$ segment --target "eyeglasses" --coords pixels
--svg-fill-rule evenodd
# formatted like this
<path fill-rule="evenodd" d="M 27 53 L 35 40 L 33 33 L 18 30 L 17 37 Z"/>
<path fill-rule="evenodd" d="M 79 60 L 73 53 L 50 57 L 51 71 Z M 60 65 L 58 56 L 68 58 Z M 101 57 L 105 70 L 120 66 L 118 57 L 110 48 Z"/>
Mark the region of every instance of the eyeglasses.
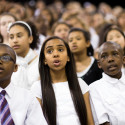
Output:
<path fill-rule="evenodd" d="M 11 56 L 7 55 L 2 55 L 4 56 L 0 56 L 0 60 L 3 62 L 7 62 L 12 61 L 15 63 L 15 61 Z"/>

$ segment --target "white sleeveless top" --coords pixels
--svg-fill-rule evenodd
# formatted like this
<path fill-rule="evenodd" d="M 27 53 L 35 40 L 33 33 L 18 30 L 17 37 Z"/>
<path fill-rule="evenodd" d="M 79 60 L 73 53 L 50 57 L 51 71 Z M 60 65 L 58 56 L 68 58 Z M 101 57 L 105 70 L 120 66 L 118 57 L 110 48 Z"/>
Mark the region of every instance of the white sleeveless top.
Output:
<path fill-rule="evenodd" d="M 69 82 L 61 82 L 52 84 L 53 86 L 53 90 L 54 88 L 55 95 L 57 106 L 57 125 L 69 125 L 69 122 L 72 125 L 80 125 L 79 119 L 76 113 L 74 105 L 72 99 L 69 88 L 68 83 Z M 38 82 L 34 83 L 31 89 L 32 93 L 36 95 L 35 96 L 41 99 L 42 99 L 41 87 L 40 82 L 39 80 Z M 81 89 L 83 94 L 85 94 L 88 90 L 88 85 L 80 78 L 78 78 Z"/>

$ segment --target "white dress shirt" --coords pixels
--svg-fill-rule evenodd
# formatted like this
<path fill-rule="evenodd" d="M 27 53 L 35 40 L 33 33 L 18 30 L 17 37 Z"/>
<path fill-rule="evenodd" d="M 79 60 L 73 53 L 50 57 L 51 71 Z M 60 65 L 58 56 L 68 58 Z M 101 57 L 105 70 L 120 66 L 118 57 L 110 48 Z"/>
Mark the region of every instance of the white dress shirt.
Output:
<path fill-rule="evenodd" d="M 125 125 L 125 91 L 125 77 L 123 73 L 122 76 L 120 79 L 116 79 L 109 76 L 104 73 L 102 79 L 99 80 L 94 82 L 95 83 L 90 84 L 90 98 L 92 109 L 92 113 L 93 111 L 94 117 L 95 125 L 98 125 L 106 122 L 110 122 L 111 125 Z"/>
<path fill-rule="evenodd" d="M 53 88 L 55 93 L 57 108 L 57 125 L 70 125 L 68 124 L 75 125 L 80 125 L 79 119 L 75 110 L 75 109 L 72 99 L 68 84 L 68 82 L 61 82 L 52 84 L 53 86 Z M 35 96 L 41 99 L 42 99 L 41 86 L 40 81 L 35 83 L 34 83 L 32 87 L 31 86 L 31 90 L 35 95 Z M 83 94 L 85 94 L 88 90 L 88 85 L 80 78 L 78 78 L 81 89 Z"/>
<path fill-rule="evenodd" d="M 36 98 L 32 95 L 30 91 L 23 88 L 20 88 L 16 86 L 11 82 L 5 89 L 6 93 L 5 97 L 9 105 L 10 110 L 12 118 L 13 118 L 15 125 L 47 125 L 46 121 L 43 115 L 41 106 L 40 105 Z M 0 92 L 4 89 L 0 88 Z M 0 124 L 1 125 L 1 122 Z"/>

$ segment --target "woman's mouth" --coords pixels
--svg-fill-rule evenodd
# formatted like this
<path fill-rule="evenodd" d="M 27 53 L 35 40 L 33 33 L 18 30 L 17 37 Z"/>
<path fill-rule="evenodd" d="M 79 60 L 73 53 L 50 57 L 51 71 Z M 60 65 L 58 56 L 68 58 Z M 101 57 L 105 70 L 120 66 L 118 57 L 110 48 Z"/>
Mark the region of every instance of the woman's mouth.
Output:
<path fill-rule="evenodd" d="M 72 46 L 73 51 L 75 49 L 77 49 L 77 46 Z"/>
<path fill-rule="evenodd" d="M 60 61 L 58 60 L 56 60 L 53 62 L 54 66 L 59 66 L 60 65 Z"/>
<path fill-rule="evenodd" d="M 15 45 L 14 44 L 13 49 L 19 49 L 20 46 L 19 45 Z"/>

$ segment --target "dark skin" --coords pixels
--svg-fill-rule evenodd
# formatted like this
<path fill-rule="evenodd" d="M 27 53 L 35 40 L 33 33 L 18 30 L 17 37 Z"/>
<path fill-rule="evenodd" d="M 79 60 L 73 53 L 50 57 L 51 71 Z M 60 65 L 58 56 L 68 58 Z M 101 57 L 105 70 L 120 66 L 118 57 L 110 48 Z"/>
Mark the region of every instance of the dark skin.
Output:
<path fill-rule="evenodd" d="M 0 44 L 0 56 L 8 55 L 12 58 L 13 58 L 14 61 L 11 60 L 7 62 L 2 62 L 4 61 L 0 60 L 0 87 L 4 89 L 5 88 L 8 86 L 11 80 L 11 76 L 13 72 L 16 72 L 18 67 L 17 66 L 15 63 L 16 61 L 16 57 L 15 53 L 12 48 L 11 48 L 8 46 L 4 44 Z"/>
<path fill-rule="evenodd" d="M 122 66 L 125 61 L 125 57 L 123 56 L 123 52 L 121 47 L 116 43 L 112 42 L 105 42 L 100 48 L 99 54 L 98 57 L 99 61 L 98 62 L 99 67 L 102 68 L 105 73 L 111 77 L 118 79 L 120 79 L 122 74 L 121 70 Z M 106 122 L 104 123 L 99 125 L 110 125 L 110 123 L 108 122 Z"/>
<path fill-rule="evenodd" d="M 125 61 L 125 57 L 123 56 L 123 52 L 121 47 L 119 46 L 120 45 L 114 42 L 105 42 L 100 48 L 98 59 L 100 60 L 98 60 L 98 64 L 99 68 L 102 68 L 105 73 L 111 77 L 118 79 L 120 79 L 122 74 L 121 69 L 123 65 L 123 64 Z"/>

